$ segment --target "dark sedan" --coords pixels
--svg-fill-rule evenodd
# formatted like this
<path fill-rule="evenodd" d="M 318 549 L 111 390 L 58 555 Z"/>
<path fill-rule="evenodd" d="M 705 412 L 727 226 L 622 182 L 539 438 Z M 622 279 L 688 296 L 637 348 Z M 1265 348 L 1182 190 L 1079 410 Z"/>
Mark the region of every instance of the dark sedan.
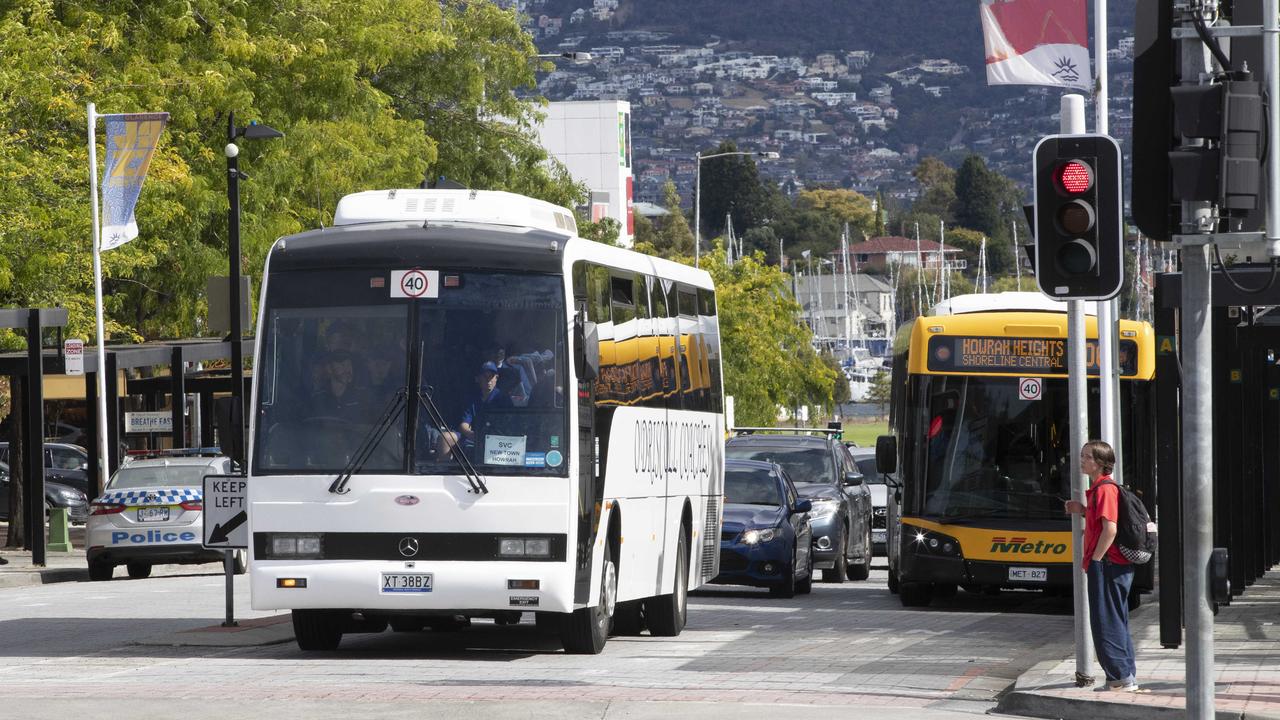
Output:
<path fill-rule="evenodd" d="M 46 480 L 44 484 L 45 504 L 47 508 L 67 508 L 69 521 L 83 524 L 89 516 L 89 503 L 84 493 L 70 486 Z M 8 520 L 10 516 L 9 499 L 10 470 L 7 464 L 0 462 L 0 520 Z"/>
<path fill-rule="evenodd" d="M 813 576 L 812 534 L 808 521 L 809 501 L 800 498 L 796 489 L 780 467 L 772 463 L 728 460 L 726 464 L 722 533 L 720 547 L 720 573 L 712 583 L 767 587 L 773 595 L 787 598 L 810 592 Z"/>
<path fill-rule="evenodd" d="M 726 442 L 726 458 L 764 461 L 781 465 L 801 496 L 811 501 L 810 522 L 812 530 L 815 567 L 823 569 L 823 581 L 841 583 L 849 579 L 864 580 L 869 576 L 872 557 L 870 494 L 845 447 L 828 433 L 802 429 L 786 434 L 755 433 L 736 436 Z"/>

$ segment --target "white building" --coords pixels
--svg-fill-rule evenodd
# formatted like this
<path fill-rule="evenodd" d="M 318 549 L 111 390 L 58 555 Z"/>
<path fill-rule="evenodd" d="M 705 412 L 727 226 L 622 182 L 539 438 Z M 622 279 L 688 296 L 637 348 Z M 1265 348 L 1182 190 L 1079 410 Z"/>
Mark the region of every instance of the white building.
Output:
<path fill-rule="evenodd" d="M 548 153 L 564 164 L 574 179 L 586 184 L 591 192 L 591 220 L 597 220 L 605 216 L 617 219 L 621 226 L 619 241 L 625 247 L 630 247 L 634 237 L 632 155 L 630 121 L 630 103 L 623 101 L 551 102 L 545 110 L 546 118 L 538 130 L 541 143 Z"/>

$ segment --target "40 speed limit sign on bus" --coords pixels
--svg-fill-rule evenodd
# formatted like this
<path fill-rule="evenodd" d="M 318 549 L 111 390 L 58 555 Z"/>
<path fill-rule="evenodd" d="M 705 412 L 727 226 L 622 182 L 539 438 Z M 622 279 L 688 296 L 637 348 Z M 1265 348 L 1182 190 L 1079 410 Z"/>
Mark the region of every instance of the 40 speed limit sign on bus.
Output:
<path fill-rule="evenodd" d="M 1037 400 L 1041 398 L 1043 389 L 1041 378 L 1029 377 L 1031 378 L 1020 378 L 1018 387 L 1019 393 L 1020 400 Z"/>
<path fill-rule="evenodd" d="M 439 272 L 434 270 L 425 270 L 418 268 L 413 269 L 392 271 L 390 292 L 392 298 L 439 298 Z"/>

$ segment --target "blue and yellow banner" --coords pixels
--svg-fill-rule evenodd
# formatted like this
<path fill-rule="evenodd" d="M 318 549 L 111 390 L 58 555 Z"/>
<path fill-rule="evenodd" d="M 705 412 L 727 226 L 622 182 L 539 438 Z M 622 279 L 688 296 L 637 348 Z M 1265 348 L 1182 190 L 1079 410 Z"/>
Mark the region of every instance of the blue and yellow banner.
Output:
<path fill-rule="evenodd" d="M 134 217 L 134 209 L 153 154 L 169 117 L 168 113 L 103 114 L 107 138 L 106 168 L 102 181 L 102 198 L 103 206 L 101 247 L 104 251 L 118 247 L 137 237 L 138 231 Z"/>

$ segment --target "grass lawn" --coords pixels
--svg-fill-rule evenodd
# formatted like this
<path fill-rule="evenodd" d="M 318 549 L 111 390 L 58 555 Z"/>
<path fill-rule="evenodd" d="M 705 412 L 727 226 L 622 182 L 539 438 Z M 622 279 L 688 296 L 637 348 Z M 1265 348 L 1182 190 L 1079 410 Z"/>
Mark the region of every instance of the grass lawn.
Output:
<path fill-rule="evenodd" d="M 843 426 L 843 440 L 855 442 L 859 447 L 875 447 L 877 436 L 888 434 L 888 421 L 880 421 L 846 421 Z"/>

